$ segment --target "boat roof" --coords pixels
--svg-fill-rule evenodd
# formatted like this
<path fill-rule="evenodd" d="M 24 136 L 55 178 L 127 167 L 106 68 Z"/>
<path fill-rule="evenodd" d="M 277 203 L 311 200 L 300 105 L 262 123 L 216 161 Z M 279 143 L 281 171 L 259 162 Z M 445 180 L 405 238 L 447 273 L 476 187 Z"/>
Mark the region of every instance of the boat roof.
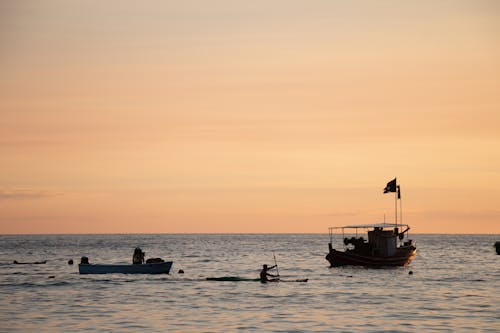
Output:
<path fill-rule="evenodd" d="M 409 227 L 409 225 L 405 224 L 384 223 L 373 223 L 371 224 L 349 225 L 345 226 L 335 227 L 330 227 L 330 229 L 338 229 L 349 228 L 353 229 L 364 228 L 373 228 L 377 227 L 382 228 L 386 228 L 405 227 Z"/>

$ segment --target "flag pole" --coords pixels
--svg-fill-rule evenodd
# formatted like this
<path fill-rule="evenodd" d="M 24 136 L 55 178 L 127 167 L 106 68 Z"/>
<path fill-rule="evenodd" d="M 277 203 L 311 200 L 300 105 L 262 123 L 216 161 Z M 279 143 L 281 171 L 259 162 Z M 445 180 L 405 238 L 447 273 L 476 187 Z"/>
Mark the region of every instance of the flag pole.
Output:
<path fill-rule="evenodd" d="M 384 194 L 390 192 L 395 192 L 395 222 L 396 228 L 398 225 L 398 216 L 397 207 L 398 193 L 398 188 L 396 178 L 394 178 L 394 179 L 390 181 L 384 189 Z"/>
<path fill-rule="evenodd" d="M 399 193 L 400 209 L 400 224 L 403 224 L 403 220 L 402 209 L 402 201 L 401 196 Z"/>
<path fill-rule="evenodd" d="M 403 228 L 403 222 L 402 207 L 401 192 L 399 184 L 397 187 L 397 197 L 400 202 L 400 220 L 401 228 Z M 402 239 L 398 237 L 400 241 L 400 246 L 402 243 Z"/>
<path fill-rule="evenodd" d="M 395 193 L 395 221 L 396 227 L 398 226 L 397 211 L 397 190 Z"/>

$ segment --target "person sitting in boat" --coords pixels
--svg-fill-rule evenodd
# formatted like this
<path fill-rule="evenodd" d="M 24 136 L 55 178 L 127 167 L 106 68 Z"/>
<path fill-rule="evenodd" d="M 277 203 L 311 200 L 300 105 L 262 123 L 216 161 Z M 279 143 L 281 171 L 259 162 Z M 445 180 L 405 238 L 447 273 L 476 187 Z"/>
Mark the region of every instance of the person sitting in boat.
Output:
<path fill-rule="evenodd" d="M 264 283 L 271 281 L 276 281 L 279 277 L 279 275 L 274 275 L 268 272 L 270 270 L 276 267 L 276 265 L 271 267 L 269 267 L 265 264 L 264 263 L 263 268 L 260 273 L 260 280 L 263 284 Z M 268 277 L 272 277 L 274 279 L 268 279 Z"/>
<path fill-rule="evenodd" d="M 138 247 L 136 248 L 135 248 L 133 256 L 133 264 L 142 264 L 144 263 L 145 253 Z"/>

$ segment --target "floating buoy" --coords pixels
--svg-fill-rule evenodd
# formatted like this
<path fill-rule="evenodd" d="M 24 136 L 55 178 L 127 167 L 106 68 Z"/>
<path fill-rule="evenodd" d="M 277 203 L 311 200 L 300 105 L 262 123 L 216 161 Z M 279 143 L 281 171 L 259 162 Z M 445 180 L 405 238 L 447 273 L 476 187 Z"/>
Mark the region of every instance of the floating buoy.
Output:
<path fill-rule="evenodd" d="M 181 268 L 178 272 L 178 274 L 184 274 L 184 272 Z"/>
<path fill-rule="evenodd" d="M 68 265 L 73 265 L 73 261 L 71 258 L 68 262 Z"/>
<path fill-rule="evenodd" d="M 413 271 L 410 270 L 408 274 L 411 275 L 413 274 Z"/>
<path fill-rule="evenodd" d="M 55 278 L 55 276 L 51 275 L 53 276 L 49 276 L 48 278 Z"/>

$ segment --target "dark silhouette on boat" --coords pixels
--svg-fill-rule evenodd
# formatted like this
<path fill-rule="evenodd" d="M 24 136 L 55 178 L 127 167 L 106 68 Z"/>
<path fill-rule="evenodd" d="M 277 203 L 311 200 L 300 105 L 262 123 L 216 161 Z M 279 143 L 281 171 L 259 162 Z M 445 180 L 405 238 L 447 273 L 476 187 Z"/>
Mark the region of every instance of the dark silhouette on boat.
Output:
<path fill-rule="evenodd" d="M 496 241 L 494 246 L 495 246 L 497 254 L 500 255 L 500 241 Z"/>

